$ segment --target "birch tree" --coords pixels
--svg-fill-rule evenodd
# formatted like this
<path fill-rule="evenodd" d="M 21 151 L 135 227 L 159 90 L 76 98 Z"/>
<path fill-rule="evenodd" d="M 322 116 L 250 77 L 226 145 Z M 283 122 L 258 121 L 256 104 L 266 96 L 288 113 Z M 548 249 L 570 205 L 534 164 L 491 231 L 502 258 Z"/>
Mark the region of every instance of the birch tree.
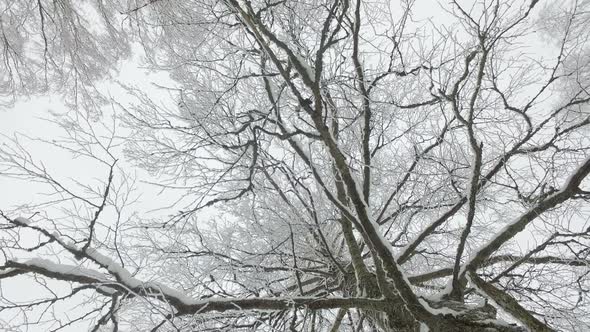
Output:
<path fill-rule="evenodd" d="M 590 260 L 590 152 L 590 50 L 588 30 L 590 1 L 572 1 L 559 8 L 538 0 L 429 2 L 399 1 L 322 0 L 318 1 L 165 0 L 1 1 L 1 93 L 5 106 L 25 96 L 60 94 L 71 110 L 52 120 L 63 128 L 64 137 L 40 140 L 88 162 L 99 182 L 59 177 L 31 152 L 23 139 L 4 137 L 0 150 L 0 176 L 45 186 L 43 199 L 1 209 L 0 318 L 12 330 L 167 331 L 582 331 L 590 329 Z M 142 58 L 131 63 L 168 76 L 171 83 L 156 82 L 158 96 L 131 84 L 115 84 L 122 63 L 132 55 Z M 8 295 L 15 284 L 38 288 L 35 299 Z M 127 93 L 128 101 L 109 99 L 100 89 L 105 83 Z M 161 197 L 147 201 L 139 191 L 157 189 Z"/>

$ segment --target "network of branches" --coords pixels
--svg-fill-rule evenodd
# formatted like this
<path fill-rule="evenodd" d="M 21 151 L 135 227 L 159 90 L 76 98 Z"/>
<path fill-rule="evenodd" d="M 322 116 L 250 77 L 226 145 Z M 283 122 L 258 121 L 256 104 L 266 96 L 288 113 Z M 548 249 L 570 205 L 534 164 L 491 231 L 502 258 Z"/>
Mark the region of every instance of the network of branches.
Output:
<path fill-rule="evenodd" d="M 36 138 L 12 133 L 0 136 L 0 179 L 30 193 L 26 201 L 0 204 L 0 324 L 8 331 L 483 331 L 590 331 L 590 151 L 590 1 L 545 2 L 537 0 L 418 1 L 304 0 L 0 0 L 0 100 L 7 113 L 25 98 L 60 97 L 64 112 L 46 112 L 50 125 L 60 127 L 60 136 L 40 134 Z M 130 66 L 152 73 L 124 79 L 120 75 Z M 53 160 L 37 157 L 38 145 L 55 152 Z"/>

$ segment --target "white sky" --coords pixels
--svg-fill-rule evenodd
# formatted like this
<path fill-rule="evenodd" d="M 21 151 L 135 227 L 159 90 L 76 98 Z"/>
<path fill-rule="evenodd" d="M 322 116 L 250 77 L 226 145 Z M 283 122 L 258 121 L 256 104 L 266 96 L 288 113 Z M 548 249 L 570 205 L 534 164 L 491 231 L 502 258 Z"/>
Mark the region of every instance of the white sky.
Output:
<path fill-rule="evenodd" d="M 14 107 L 8 108 L 0 106 L 0 134 L 5 137 L 0 137 L 0 144 L 5 141 L 6 137 L 12 137 L 17 133 L 49 140 L 62 134 L 61 129 L 54 124 L 50 124 L 41 118 L 48 117 L 49 110 L 61 113 L 67 111 L 59 97 L 38 96 L 17 102 Z M 43 162 L 51 172 L 59 178 L 73 178 L 83 181 L 91 181 L 98 176 L 104 179 L 105 174 L 102 170 L 98 175 L 94 164 L 82 159 L 73 160 L 69 153 L 53 148 L 49 148 L 47 144 L 23 141 L 23 144 L 36 159 Z M 0 209 L 6 212 L 11 212 L 16 205 L 32 201 L 34 196 L 39 192 L 38 185 L 28 182 L 24 182 L 0 176 Z M 157 89 L 148 82 L 154 81 L 172 84 L 165 74 L 149 74 L 145 71 L 137 67 L 137 61 L 131 61 L 122 66 L 119 79 L 123 82 L 138 85 L 156 95 L 161 94 L 162 90 Z M 2 281 L 2 289 L 8 293 L 13 293 L 14 298 L 25 300 L 36 295 L 39 289 L 32 287 L 30 282 L 20 279 L 12 282 Z M 417 0 L 415 8 L 415 17 L 426 17 L 440 14 L 438 5 L 434 5 L 435 1 L 425 1 Z M 118 93 L 116 85 L 109 85 L 109 89 L 115 99 L 125 102 L 125 95 Z M 536 49 L 540 52 L 546 51 L 542 41 L 532 39 L 529 48 Z M 156 197 L 156 191 L 151 191 L 142 185 L 142 191 L 148 191 L 146 197 Z M 74 326 L 61 331 L 79 331 L 79 327 Z M 32 332 L 45 330 L 32 327 L 27 330 Z M 150 205 L 150 198 L 144 198 L 146 206 Z M 0 324 L 3 319 L 11 319 L 0 314 Z M 63 308 L 70 311 L 75 314 L 75 308 Z M 435 23 L 440 23 L 440 16 L 436 16 Z"/>

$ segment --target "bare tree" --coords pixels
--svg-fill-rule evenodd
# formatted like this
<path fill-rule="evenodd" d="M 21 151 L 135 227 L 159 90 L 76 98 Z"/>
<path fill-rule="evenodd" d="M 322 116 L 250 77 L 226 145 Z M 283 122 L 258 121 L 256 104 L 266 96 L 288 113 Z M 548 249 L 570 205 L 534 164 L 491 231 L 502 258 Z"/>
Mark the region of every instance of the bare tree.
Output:
<path fill-rule="evenodd" d="M 44 198 L 3 212 L 0 316 L 13 328 L 38 326 L 53 331 L 81 325 L 92 331 L 562 331 L 590 330 L 590 285 L 589 154 L 590 94 L 589 1 L 575 1 L 560 9 L 534 1 L 453 1 L 441 4 L 432 18 L 415 1 L 243 1 L 239 0 L 147 1 L 3 1 L 0 22 L 2 30 L 2 94 L 10 97 L 49 91 L 62 94 L 73 110 L 54 119 L 67 135 L 44 142 L 92 162 L 101 182 L 58 178 L 30 153 L 22 139 L 6 139 L 0 150 L 0 175 L 47 185 Z M 168 74 L 173 84 L 157 82 L 162 98 L 134 86 L 120 84 L 132 102 L 111 100 L 112 110 L 106 111 L 97 85 L 113 80 L 113 70 L 133 50 L 144 55 L 144 66 Z M 22 301 L 4 294 L 11 281 L 40 284 L 38 298 Z M 137 191 L 157 188 L 161 194 L 155 199 L 142 198 Z M 145 170 L 150 183 L 136 184 Z M 65 302 L 78 308 L 66 315 Z"/>

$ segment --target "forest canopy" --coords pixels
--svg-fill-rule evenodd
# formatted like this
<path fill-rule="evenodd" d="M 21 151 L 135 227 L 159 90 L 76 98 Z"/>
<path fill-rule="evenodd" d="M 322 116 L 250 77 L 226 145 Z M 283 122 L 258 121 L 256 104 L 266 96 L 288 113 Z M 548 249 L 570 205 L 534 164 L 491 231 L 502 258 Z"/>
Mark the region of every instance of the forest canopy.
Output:
<path fill-rule="evenodd" d="M 496 331 L 590 331 L 590 105 L 590 1 L 488 0 L 459 1 L 263 0 L 0 0 L 0 106 L 8 113 L 25 100 L 52 96 L 64 104 L 63 111 L 40 110 L 60 134 L 41 130 L 36 137 L 15 133 L 0 134 L 0 179 L 30 193 L 24 201 L 0 204 L 0 323 L 10 331 Z M 56 154 L 40 157 L 35 152 L 40 144 Z M 130 67 L 140 74 L 122 77 Z"/>

